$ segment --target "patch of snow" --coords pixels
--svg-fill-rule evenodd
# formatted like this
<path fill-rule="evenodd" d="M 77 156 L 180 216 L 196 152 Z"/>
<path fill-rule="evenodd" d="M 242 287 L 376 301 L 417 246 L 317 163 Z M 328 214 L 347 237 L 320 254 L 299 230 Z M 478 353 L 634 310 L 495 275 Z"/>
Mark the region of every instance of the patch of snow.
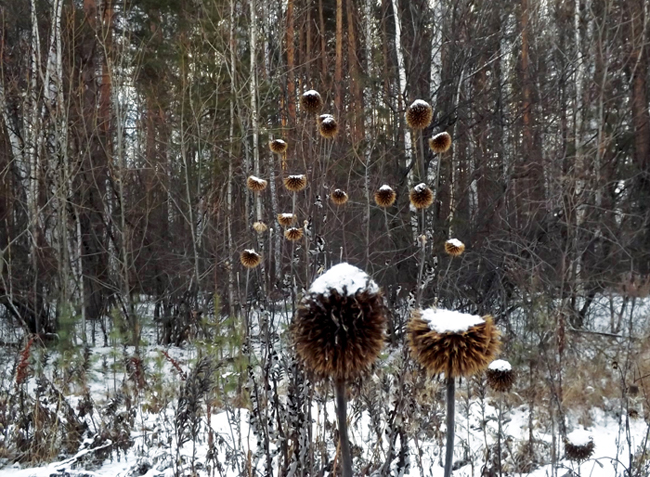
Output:
<path fill-rule="evenodd" d="M 245 249 L 244 252 L 246 253 L 257 254 L 257 252 L 253 249 Z"/>
<path fill-rule="evenodd" d="M 304 93 L 303 92 L 303 96 L 307 96 L 316 95 L 320 96 L 320 95 L 316 90 L 310 89 L 312 90 L 309 90 Z"/>
<path fill-rule="evenodd" d="M 415 191 L 420 192 L 426 189 L 427 187 L 427 185 L 425 183 L 421 183 L 417 185 L 414 188 Z"/>
<path fill-rule="evenodd" d="M 288 178 L 292 180 L 301 180 L 306 179 L 306 176 L 303 174 L 300 174 L 296 175 L 289 175 Z"/>
<path fill-rule="evenodd" d="M 568 441 L 575 446 L 584 446 L 588 445 L 590 441 L 594 441 L 590 433 L 583 429 L 579 429 L 570 433 L 567 437 Z"/>
<path fill-rule="evenodd" d="M 389 185 L 385 184 L 378 189 L 381 191 L 391 191 L 393 190 Z"/>
<path fill-rule="evenodd" d="M 282 218 L 289 219 L 293 218 L 294 216 L 294 214 L 292 213 L 284 213 L 280 214 Z"/>
<path fill-rule="evenodd" d="M 453 238 L 448 240 L 447 239 L 447 243 L 453 246 L 458 247 L 464 247 L 464 243 L 459 240 L 455 238 Z"/>
<path fill-rule="evenodd" d="M 266 183 L 266 180 L 265 180 L 253 175 L 252 175 L 248 177 L 250 180 L 259 183 Z"/>
<path fill-rule="evenodd" d="M 462 333 L 474 326 L 484 323 L 483 318 L 477 315 L 473 315 L 439 308 L 435 309 L 431 308 L 426 310 L 422 311 L 421 316 L 423 320 L 427 321 L 430 329 L 439 333 Z"/>
<path fill-rule="evenodd" d="M 510 363 L 505 360 L 500 359 L 493 361 L 488 367 L 489 369 L 497 371 L 511 371 L 512 367 Z"/>
<path fill-rule="evenodd" d="M 378 286 L 363 270 L 344 262 L 336 265 L 332 267 L 326 272 L 315 280 L 309 288 L 310 293 L 329 295 L 330 290 L 335 290 L 341 294 L 346 294 L 350 296 L 355 294 L 364 288 L 373 293 L 380 291 Z"/>
<path fill-rule="evenodd" d="M 410 108 L 419 107 L 423 107 L 428 108 L 430 107 L 429 103 L 421 99 L 417 99 L 411 104 Z"/>

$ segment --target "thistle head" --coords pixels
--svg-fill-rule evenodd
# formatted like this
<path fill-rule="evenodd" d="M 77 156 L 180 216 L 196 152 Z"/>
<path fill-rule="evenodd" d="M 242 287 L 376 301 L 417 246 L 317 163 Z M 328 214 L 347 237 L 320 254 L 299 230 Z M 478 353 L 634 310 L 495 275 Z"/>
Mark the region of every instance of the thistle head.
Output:
<path fill-rule="evenodd" d="M 247 249 L 240 253 L 240 260 L 243 266 L 250 269 L 257 267 L 261 262 L 262 256 L 253 249 Z"/>
<path fill-rule="evenodd" d="M 509 362 L 504 360 L 499 360 L 492 361 L 486 370 L 486 376 L 488 384 L 492 389 L 498 392 L 509 392 L 515 382 L 516 376 Z"/>
<path fill-rule="evenodd" d="M 277 219 L 279 224 L 284 227 L 288 227 L 292 225 L 296 222 L 297 218 L 295 214 L 289 213 L 281 213 L 283 214 L 278 214 Z"/>
<path fill-rule="evenodd" d="M 267 181 L 263 179 L 257 177 L 252 175 L 247 178 L 247 187 L 252 191 L 256 192 L 260 192 L 264 190 L 267 186 Z"/>
<path fill-rule="evenodd" d="M 434 199 L 434 195 L 431 189 L 424 183 L 420 183 L 413 188 L 410 192 L 409 197 L 411 204 L 417 209 L 429 208 L 432 204 Z"/>
<path fill-rule="evenodd" d="M 383 208 L 387 208 L 393 205 L 396 199 L 397 195 L 395 191 L 391 187 L 387 185 L 383 185 L 374 193 L 374 198 L 377 205 Z"/>
<path fill-rule="evenodd" d="M 272 152 L 277 154 L 281 154 L 285 153 L 288 147 L 288 145 L 284 140 L 280 139 L 275 139 L 269 142 L 269 147 Z"/>
<path fill-rule="evenodd" d="M 319 132 L 322 137 L 327 139 L 331 139 L 335 137 L 338 131 L 338 124 L 334 117 L 330 115 L 327 117 L 320 120 L 321 117 L 326 115 L 321 115 L 320 119 L 319 117 Z"/>
<path fill-rule="evenodd" d="M 323 106 L 323 101 L 321 95 L 317 91 L 313 90 L 308 90 L 301 96 L 300 101 L 301 106 L 307 113 L 312 114 L 316 114 L 320 112 Z"/>
<path fill-rule="evenodd" d="M 348 201 L 348 197 L 347 193 L 340 189 L 336 189 L 330 194 L 330 198 L 333 203 L 338 206 L 344 205 Z"/>
<path fill-rule="evenodd" d="M 446 132 L 442 132 L 430 138 L 428 142 L 430 148 L 434 153 L 439 154 L 448 151 L 451 146 L 452 142 L 451 136 Z"/>
<path fill-rule="evenodd" d="M 303 228 L 292 227 L 287 229 L 286 229 L 284 233 L 286 239 L 290 241 L 296 241 L 300 240 L 303 236 Z"/>
<path fill-rule="evenodd" d="M 564 441 L 566 457 L 570 460 L 575 461 L 583 461 L 589 458 L 593 454 L 595 447 L 592 436 L 585 430 L 576 430 L 566 436 Z"/>
<path fill-rule="evenodd" d="M 459 240 L 454 238 L 446 241 L 444 245 L 446 253 L 453 257 L 461 256 L 465 249 L 465 245 Z"/>
<path fill-rule="evenodd" d="M 426 128 L 431 123 L 433 116 L 433 111 L 431 105 L 425 101 L 420 99 L 417 99 L 407 108 L 405 118 L 408 126 L 415 130 L 421 130 Z"/>
<path fill-rule="evenodd" d="M 307 177 L 303 174 L 298 175 L 291 175 L 287 176 L 284 180 L 284 185 L 286 189 L 292 192 L 298 192 L 302 190 L 306 187 L 307 183 Z"/>
<path fill-rule="evenodd" d="M 267 225 L 263 222 L 261 221 L 257 221 L 253 223 L 253 228 L 256 232 L 261 234 L 262 233 L 266 232 L 268 229 Z"/>

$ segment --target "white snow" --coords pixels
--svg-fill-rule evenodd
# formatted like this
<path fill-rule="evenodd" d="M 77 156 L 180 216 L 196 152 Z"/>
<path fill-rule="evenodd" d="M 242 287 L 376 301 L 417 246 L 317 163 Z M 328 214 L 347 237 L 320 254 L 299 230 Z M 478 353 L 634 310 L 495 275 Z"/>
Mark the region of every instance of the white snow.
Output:
<path fill-rule="evenodd" d="M 296 175 L 289 175 L 288 178 L 292 180 L 301 180 L 306 179 L 306 176 L 303 174 L 300 174 Z"/>
<path fill-rule="evenodd" d="M 430 107 L 429 103 L 421 99 L 417 99 L 411 104 L 410 108 L 419 107 L 424 107 L 428 108 Z"/>
<path fill-rule="evenodd" d="M 245 249 L 244 252 L 246 253 L 257 254 L 257 252 L 253 249 Z"/>
<path fill-rule="evenodd" d="M 464 247 L 464 243 L 459 240 L 455 238 L 453 238 L 448 240 L 447 239 L 447 243 L 453 246 L 458 247 Z"/>
<path fill-rule="evenodd" d="M 388 185 L 384 184 L 378 189 L 381 191 L 392 191 L 393 189 Z"/>
<path fill-rule="evenodd" d="M 427 321 L 430 329 L 439 333 L 462 333 L 466 331 L 471 327 L 484 323 L 483 318 L 477 315 L 473 315 L 439 308 L 431 308 L 421 312 L 421 316 L 423 320 Z"/>
<path fill-rule="evenodd" d="M 567 437 L 568 441 L 575 446 L 584 446 L 588 445 L 590 441 L 593 441 L 593 439 L 589 432 L 583 429 L 579 429 L 570 433 Z"/>
<path fill-rule="evenodd" d="M 327 119 L 334 119 L 334 116 L 331 114 L 323 114 L 319 116 L 319 118 L 322 122 L 323 121 Z"/>
<path fill-rule="evenodd" d="M 315 95 L 320 96 L 320 95 L 317 91 L 312 89 L 313 90 L 309 90 L 304 93 L 303 92 L 303 96 L 310 96 Z"/>
<path fill-rule="evenodd" d="M 369 291 L 375 293 L 379 291 L 378 285 L 363 271 L 356 267 L 344 262 L 334 266 L 314 281 L 309 289 L 309 293 L 323 294 L 328 295 L 332 289 L 341 294 L 346 294 L 350 296 L 365 288 Z"/>
<path fill-rule="evenodd" d="M 265 180 L 253 175 L 251 175 L 250 177 L 249 175 L 249 180 L 262 184 L 265 184 L 266 182 L 266 180 Z"/>
<path fill-rule="evenodd" d="M 425 183 L 421 183 L 417 185 L 414 188 L 415 191 L 420 192 L 426 189 L 427 187 L 427 185 Z"/>
<path fill-rule="evenodd" d="M 294 214 L 290 213 L 284 213 L 280 214 L 281 217 L 286 219 L 290 219 L 294 217 Z"/>
<path fill-rule="evenodd" d="M 493 361 L 488 367 L 490 370 L 506 372 L 504 371 L 511 371 L 512 367 L 510 363 L 505 360 L 500 359 Z"/>
<path fill-rule="evenodd" d="M 274 141 L 277 143 L 284 145 L 287 143 L 284 140 L 280 139 L 275 139 Z"/>

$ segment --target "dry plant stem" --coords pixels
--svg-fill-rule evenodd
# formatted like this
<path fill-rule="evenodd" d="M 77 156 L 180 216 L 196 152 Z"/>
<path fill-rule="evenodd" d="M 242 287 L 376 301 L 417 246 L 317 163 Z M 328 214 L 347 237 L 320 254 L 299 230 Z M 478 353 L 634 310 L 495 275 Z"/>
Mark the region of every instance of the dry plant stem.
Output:
<path fill-rule="evenodd" d="M 336 407 L 337 416 L 339 427 L 339 436 L 341 453 L 342 473 L 342 477 L 352 477 L 352 463 L 347 428 L 347 405 L 345 381 L 340 379 L 335 381 Z"/>
<path fill-rule="evenodd" d="M 420 177 L 420 182 L 426 182 L 426 175 L 424 159 L 424 144 L 423 140 L 424 130 L 420 130 L 419 137 L 419 145 L 420 143 L 419 151 L 416 152 L 418 159 L 418 173 Z"/>
<path fill-rule="evenodd" d="M 426 240 L 424 237 L 421 241 L 421 252 L 418 276 L 417 286 L 416 309 L 420 306 L 423 289 L 422 283 L 424 267 L 426 255 L 425 256 L 426 246 Z M 425 236 L 425 210 L 423 207 L 422 212 L 422 221 L 421 236 Z"/>
<path fill-rule="evenodd" d="M 446 439 L 446 455 L 444 477 L 450 477 L 453 463 L 455 416 L 455 378 L 446 378 L 447 382 L 446 396 L 447 402 L 447 409 L 446 424 L 447 428 Z"/>
<path fill-rule="evenodd" d="M 499 476 L 502 477 L 502 452 L 501 448 L 502 426 L 502 416 L 503 402 L 504 398 L 503 397 L 503 393 L 500 393 L 499 399 L 498 416 L 498 422 L 497 445 L 498 461 L 499 472 Z"/>

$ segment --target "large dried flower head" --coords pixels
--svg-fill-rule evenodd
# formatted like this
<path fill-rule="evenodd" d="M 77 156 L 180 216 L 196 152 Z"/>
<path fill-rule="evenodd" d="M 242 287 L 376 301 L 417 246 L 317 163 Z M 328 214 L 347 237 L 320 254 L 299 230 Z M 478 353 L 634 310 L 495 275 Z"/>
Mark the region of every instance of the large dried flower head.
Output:
<path fill-rule="evenodd" d="M 450 149 L 452 142 L 452 138 L 447 132 L 443 132 L 436 135 L 429 139 L 429 146 L 432 151 L 437 154 L 444 153 Z"/>
<path fill-rule="evenodd" d="M 393 205 L 396 199 L 397 195 L 395 191 L 388 185 L 383 185 L 375 192 L 374 197 L 375 201 L 378 206 L 385 208 L 389 207 Z"/>
<path fill-rule="evenodd" d="M 589 458 L 593 454 L 595 447 L 592 436 L 585 430 L 576 430 L 566 436 L 564 441 L 566 457 L 570 460 L 577 461 L 583 461 Z"/>
<path fill-rule="evenodd" d="M 417 99 L 407 108 L 405 117 L 408 125 L 415 130 L 421 130 L 426 128 L 431 123 L 433 116 L 433 110 L 429 103 L 421 99 Z"/>
<path fill-rule="evenodd" d="M 247 249 L 240 253 L 240 260 L 243 266 L 250 269 L 258 266 L 261 262 L 261 255 L 252 249 Z"/>
<path fill-rule="evenodd" d="M 303 236 L 303 228 L 292 227 L 285 230 L 284 234 L 286 239 L 290 241 L 296 241 L 300 240 Z"/>
<path fill-rule="evenodd" d="M 298 192 L 302 190 L 306 187 L 307 183 L 307 177 L 303 174 L 298 175 L 291 175 L 287 176 L 284 180 L 284 185 L 286 189 L 292 192 Z"/>
<path fill-rule="evenodd" d="M 357 378 L 369 370 L 383 348 L 387 311 L 382 294 L 378 286 L 365 272 L 347 263 L 342 263 L 333 267 L 315 280 L 302 300 L 292 326 L 292 331 L 298 356 L 306 368 L 317 378 L 330 378 L 347 381 Z"/>
<path fill-rule="evenodd" d="M 255 221 L 253 225 L 253 229 L 258 233 L 263 233 L 267 231 L 268 229 L 267 225 L 264 222 L 260 221 Z"/>
<path fill-rule="evenodd" d="M 323 101 L 321 96 L 316 90 L 310 90 L 303 93 L 300 99 L 300 105 L 307 113 L 311 114 L 315 114 L 319 113 L 323 106 Z"/>
<path fill-rule="evenodd" d="M 251 191 L 258 192 L 263 191 L 267 186 L 267 181 L 263 179 L 257 177 L 252 175 L 247 178 L 247 186 Z"/>
<path fill-rule="evenodd" d="M 446 253 L 454 257 L 460 256 L 465 250 L 465 245 L 459 240 L 454 238 L 446 241 L 444 245 Z"/>
<path fill-rule="evenodd" d="M 322 137 L 328 139 L 334 138 L 338 131 L 338 124 L 333 116 L 329 116 L 319 121 L 319 132 Z"/>
<path fill-rule="evenodd" d="M 515 382 L 516 376 L 509 362 L 504 360 L 499 359 L 491 362 L 486 371 L 486 375 L 488 384 L 493 390 L 500 392 L 509 392 Z"/>
<path fill-rule="evenodd" d="M 281 154 L 285 153 L 288 147 L 288 145 L 284 140 L 280 139 L 275 139 L 269 142 L 269 147 L 272 152 L 277 154 Z"/>
<path fill-rule="evenodd" d="M 340 189 L 336 189 L 331 193 L 330 198 L 335 205 L 339 206 L 343 205 L 348 202 L 348 197 L 347 193 Z"/>
<path fill-rule="evenodd" d="M 292 213 L 281 213 L 283 214 L 278 214 L 277 219 L 280 225 L 284 227 L 288 227 L 292 225 L 296 222 L 296 215 Z"/>
<path fill-rule="evenodd" d="M 433 203 L 434 195 L 431 189 L 424 183 L 420 183 L 413 188 L 410 192 L 409 196 L 411 204 L 417 209 L 421 209 L 430 207 Z"/>
<path fill-rule="evenodd" d="M 318 116 L 317 121 L 318 125 L 319 125 L 325 120 L 330 118 L 334 119 L 334 117 L 332 114 L 326 113 L 327 114 L 322 114 Z"/>
<path fill-rule="evenodd" d="M 493 323 L 491 315 L 483 317 L 437 308 L 439 309 L 415 310 L 407 326 L 408 341 L 413 357 L 430 373 L 434 375 L 444 374 L 447 378 L 466 377 L 473 375 L 485 369 L 494 358 L 500 349 L 499 333 Z"/>

